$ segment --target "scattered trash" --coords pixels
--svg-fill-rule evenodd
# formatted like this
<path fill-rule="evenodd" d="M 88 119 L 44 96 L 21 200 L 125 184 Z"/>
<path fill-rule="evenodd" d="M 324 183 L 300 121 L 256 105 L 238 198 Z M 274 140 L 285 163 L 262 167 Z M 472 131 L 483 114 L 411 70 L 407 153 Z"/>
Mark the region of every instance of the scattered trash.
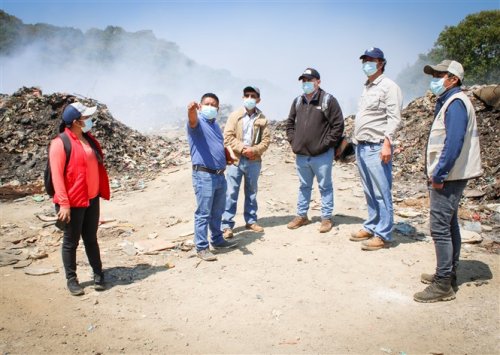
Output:
<path fill-rule="evenodd" d="M 479 233 L 481 233 L 482 230 L 481 223 L 476 221 L 465 221 L 463 224 L 463 228 L 464 230 Z"/>
<path fill-rule="evenodd" d="M 478 233 L 466 230 L 462 230 L 461 233 L 462 243 L 474 244 L 482 242 L 483 239 L 479 233 L 478 235 Z"/>
<path fill-rule="evenodd" d="M 422 215 L 422 213 L 421 212 L 410 209 L 396 209 L 394 212 L 396 215 L 407 218 L 414 218 Z"/>
<path fill-rule="evenodd" d="M 407 223 L 403 222 L 399 222 L 395 224 L 394 225 L 394 229 L 401 234 L 405 236 L 412 236 L 416 234 L 416 228 Z"/>
<path fill-rule="evenodd" d="M 24 269 L 24 273 L 28 275 L 35 276 L 40 276 L 49 274 L 54 273 L 58 273 L 57 269 L 53 267 L 35 267 L 31 266 Z"/>
<path fill-rule="evenodd" d="M 169 241 L 154 239 L 153 240 L 149 239 L 150 240 L 140 240 L 135 242 L 135 247 L 139 252 L 143 254 L 147 254 L 156 252 L 168 249 L 172 249 L 176 247 L 178 245 L 175 243 L 173 243 Z"/>

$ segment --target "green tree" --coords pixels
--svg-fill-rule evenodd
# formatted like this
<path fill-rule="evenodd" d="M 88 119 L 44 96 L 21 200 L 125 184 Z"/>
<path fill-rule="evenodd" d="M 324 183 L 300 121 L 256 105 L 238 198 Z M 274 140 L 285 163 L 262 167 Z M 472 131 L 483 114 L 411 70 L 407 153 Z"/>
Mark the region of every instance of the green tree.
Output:
<path fill-rule="evenodd" d="M 447 58 L 457 60 L 464 66 L 465 72 L 464 83 L 468 85 L 475 84 L 488 84 L 500 82 L 500 10 L 494 10 L 492 11 L 485 11 L 474 14 L 468 16 L 456 26 L 445 27 L 439 36 L 434 47 L 429 54 L 430 58 L 442 60 Z"/>
<path fill-rule="evenodd" d="M 469 15 L 456 26 L 447 26 L 440 34 L 432 49 L 426 54 L 420 54 L 416 62 L 412 65 L 407 67 L 398 75 L 397 80 L 403 91 L 407 100 L 423 95 L 428 88 L 429 78 L 421 72 L 426 64 L 435 64 L 445 59 L 451 59 L 459 61 L 464 67 L 465 73 L 464 84 L 468 85 L 479 84 L 493 84 L 500 83 L 500 10 L 491 10 Z"/>

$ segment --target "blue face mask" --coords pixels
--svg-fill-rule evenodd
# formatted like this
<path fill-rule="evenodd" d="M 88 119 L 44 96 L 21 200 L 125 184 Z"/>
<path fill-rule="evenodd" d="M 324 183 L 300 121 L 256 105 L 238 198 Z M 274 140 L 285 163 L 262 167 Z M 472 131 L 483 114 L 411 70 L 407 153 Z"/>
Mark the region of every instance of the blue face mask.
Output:
<path fill-rule="evenodd" d="M 82 127 L 82 131 L 85 133 L 89 132 L 91 130 L 93 126 L 93 122 L 91 118 L 89 118 L 84 121 L 85 125 L 86 126 Z"/>
<path fill-rule="evenodd" d="M 377 72 L 377 64 L 378 63 L 374 62 L 367 61 L 362 64 L 362 68 L 366 76 L 371 76 Z"/>
<path fill-rule="evenodd" d="M 256 99 L 252 98 L 244 98 L 243 103 L 244 107 L 249 110 L 253 110 L 256 106 Z"/>
<path fill-rule="evenodd" d="M 218 112 L 217 108 L 209 105 L 202 105 L 201 109 L 201 113 L 206 119 L 211 120 L 215 119 L 217 115 Z"/>
<path fill-rule="evenodd" d="M 312 82 L 303 82 L 302 85 L 303 92 L 306 94 L 310 94 L 314 92 L 314 83 Z"/>
<path fill-rule="evenodd" d="M 430 83 L 429 87 L 432 93 L 437 96 L 440 96 L 446 89 L 444 85 L 444 81 L 445 79 L 444 77 L 442 78 L 432 78 Z"/>

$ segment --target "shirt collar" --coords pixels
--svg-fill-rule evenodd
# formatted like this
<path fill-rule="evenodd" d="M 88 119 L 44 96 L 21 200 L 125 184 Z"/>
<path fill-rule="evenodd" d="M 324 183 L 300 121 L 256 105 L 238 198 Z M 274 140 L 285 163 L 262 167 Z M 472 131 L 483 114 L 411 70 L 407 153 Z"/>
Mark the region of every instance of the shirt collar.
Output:
<path fill-rule="evenodd" d="M 303 94 L 302 96 L 305 101 L 305 102 L 310 102 L 319 100 L 319 96 L 321 92 L 321 88 L 319 86 L 318 88 L 314 93 L 312 97 L 309 101 L 307 99 L 306 94 Z"/>
<path fill-rule="evenodd" d="M 442 103 L 444 103 L 449 97 L 458 92 L 461 90 L 460 87 L 453 87 L 445 92 L 445 93 L 438 97 L 438 101 L 439 101 Z"/>
<path fill-rule="evenodd" d="M 385 75 L 383 74 L 382 74 L 376 78 L 373 82 L 369 82 L 368 79 L 365 83 L 365 86 L 377 85 L 381 82 L 384 77 L 385 79 Z"/>
<path fill-rule="evenodd" d="M 247 117 L 251 118 L 257 117 L 257 116 L 261 111 L 257 108 L 259 107 L 255 107 L 255 112 L 251 115 L 249 115 L 247 110 L 245 109 L 247 108 L 243 108 L 243 117 L 249 116 Z"/>

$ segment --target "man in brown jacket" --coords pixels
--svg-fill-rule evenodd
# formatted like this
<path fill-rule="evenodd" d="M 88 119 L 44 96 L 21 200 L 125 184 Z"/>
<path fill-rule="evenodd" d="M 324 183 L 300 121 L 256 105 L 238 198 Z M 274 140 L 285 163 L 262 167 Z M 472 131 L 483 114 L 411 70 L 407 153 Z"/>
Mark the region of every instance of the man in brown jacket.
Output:
<path fill-rule="evenodd" d="M 243 107 L 230 114 L 224 130 L 224 146 L 231 148 L 235 155 L 234 164 L 229 166 L 226 170 L 227 190 L 225 211 L 222 217 L 222 227 L 225 239 L 233 237 L 234 217 L 236 213 L 238 196 L 241 183 L 244 177 L 244 191 L 245 195 L 244 210 L 244 217 L 247 229 L 257 232 L 263 232 L 264 228 L 257 224 L 257 212 L 258 206 L 257 202 L 258 180 L 261 169 L 261 156 L 268 149 L 270 142 L 270 134 L 266 117 L 256 106 L 260 101 L 260 90 L 254 86 L 246 86 L 243 91 Z"/>

